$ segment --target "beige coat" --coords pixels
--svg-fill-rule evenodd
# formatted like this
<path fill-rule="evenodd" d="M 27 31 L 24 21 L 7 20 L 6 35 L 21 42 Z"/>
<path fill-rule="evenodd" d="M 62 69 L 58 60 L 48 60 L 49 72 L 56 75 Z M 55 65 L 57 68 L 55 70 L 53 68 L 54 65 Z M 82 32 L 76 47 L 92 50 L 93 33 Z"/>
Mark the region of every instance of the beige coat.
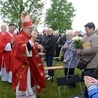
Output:
<path fill-rule="evenodd" d="M 83 49 L 82 48 L 80 52 L 81 58 L 85 61 L 89 61 L 92 57 L 93 55 L 94 57 L 88 65 L 87 65 L 86 69 L 93 68 L 97 68 L 98 66 L 98 35 L 95 33 L 93 33 L 89 36 L 85 36 L 83 39 L 83 43 L 88 42 L 92 43 L 90 44 L 92 45 Z M 95 55 L 96 56 L 94 56 L 94 55 Z"/>

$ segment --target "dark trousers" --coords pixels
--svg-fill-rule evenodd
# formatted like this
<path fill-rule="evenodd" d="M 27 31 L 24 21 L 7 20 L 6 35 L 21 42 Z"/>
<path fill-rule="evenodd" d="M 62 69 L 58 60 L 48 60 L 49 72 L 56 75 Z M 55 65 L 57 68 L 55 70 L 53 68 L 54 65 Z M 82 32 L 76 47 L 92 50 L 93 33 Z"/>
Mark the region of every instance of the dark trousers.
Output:
<path fill-rule="evenodd" d="M 61 48 L 62 47 L 56 47 L 56 57 L 59 57 L 60 52 Z"/>
<path fill-rule="evenodd" d="M 74 69 L 76 68 L 69 68 L 69 72 L 68 73 L 68 68 L 64 68 L 64 72 L 65 76 L 68 75 L 73 75 L 74 73 Z"/>
<path fill-rule="evenodd" d="M 46 63 L 48 67 L 52 66 L 53 60 L 53 56 L 51 55 L 46 55 Z M 54 70 L 48 70 L 48 75 L 53 76 L 54 76 Z"/>

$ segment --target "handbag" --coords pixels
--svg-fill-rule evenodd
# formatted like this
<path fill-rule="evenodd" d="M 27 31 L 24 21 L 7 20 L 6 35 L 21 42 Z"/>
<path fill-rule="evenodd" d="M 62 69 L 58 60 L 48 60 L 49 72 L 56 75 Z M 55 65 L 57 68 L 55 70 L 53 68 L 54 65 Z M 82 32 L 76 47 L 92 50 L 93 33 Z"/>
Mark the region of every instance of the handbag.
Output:
<path fill-rule="evenodd" d="M 82 60 L 84 59 L 80 59 L 77 65 L 77 68 L 81 70 L 85 69 L 86 67 L 91 61 L 95 55 L 88 61 L 89 62 Z"/>
<path fill-rule="evenodd" d="M 62 62 L 64 59 L 64 54 L 63 54 L 60 59 Z"/>

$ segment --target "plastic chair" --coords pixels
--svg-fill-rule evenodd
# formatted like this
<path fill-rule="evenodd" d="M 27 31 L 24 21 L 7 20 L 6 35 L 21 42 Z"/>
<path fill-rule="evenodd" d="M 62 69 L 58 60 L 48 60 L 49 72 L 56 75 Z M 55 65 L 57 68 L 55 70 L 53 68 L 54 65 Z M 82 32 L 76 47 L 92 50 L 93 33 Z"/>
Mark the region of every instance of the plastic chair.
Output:
<path fill-rule="evenodd" d="M 82 88 L 79 75 L 77 73 L 76 75 L 72 75 L 65 77 L 61 77 L 57 78 L 57 83 L 59 95 L 59 98 L 61 98 L 61 95 L 60 86 L 64 86 L 68 84 L 75 83 L 79 83 L 80 87 L 80 91 L 81 95 L 83 95 L 82 92 Z M 76 97 L 71 97 L 74 98 Z M 83 98 L 85 97 L 80 97 Z M 78 96 L 77 98 L 79 98 Z"/>
<path fill-rule="evenodd" d="M 83 76 L 90 76 L 94 78 L 98 79 L 98 69 L 94 69 L 92 70 L 84 71 L 83 74 Z"/>

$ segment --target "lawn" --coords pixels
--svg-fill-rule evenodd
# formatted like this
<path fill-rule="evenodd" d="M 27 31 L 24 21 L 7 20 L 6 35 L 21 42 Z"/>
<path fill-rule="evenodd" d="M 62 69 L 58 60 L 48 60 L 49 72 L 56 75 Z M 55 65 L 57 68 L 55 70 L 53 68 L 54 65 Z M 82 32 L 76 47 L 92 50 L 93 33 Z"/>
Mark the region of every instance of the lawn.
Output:
<path fill-rule="evenodd" d="M 39 94 L 37 92 L 37 98 L 59 98 L 57 85 L 56 80 L 57 77 L 61 77 L 64 76 L 63 71 L 63 69 L 59 69 L 61 70 L 55 70 L 55 75 L 53 83 L 50 81 L 46 80 L 46 84 L 47 84 L 46 88 L 44 88 L 43 92 Z M 15 94 L 13 90 L 12 92 L 11 84 L 10 84 L 6 82 L 2 82 L 0 79 L 0 98 L 15 98 Z M 68 98 L 66 97 L 75 95 L 80 94 L 80 91 L 78 83 L 77 86 L 75 88 L 71 88 L 67 87 L 65 90 L 65 93 L 64 91 L 64 87 L 61 87 L 61 90 L 62 98 Z M 81 71 L 77 69 L 75 71 L 76 74 L 81 74 Z M 63 64 L 61 63 L 57 63 L 58 66 Z M 84 84 L 81 85 L 84 86 Z"/>

